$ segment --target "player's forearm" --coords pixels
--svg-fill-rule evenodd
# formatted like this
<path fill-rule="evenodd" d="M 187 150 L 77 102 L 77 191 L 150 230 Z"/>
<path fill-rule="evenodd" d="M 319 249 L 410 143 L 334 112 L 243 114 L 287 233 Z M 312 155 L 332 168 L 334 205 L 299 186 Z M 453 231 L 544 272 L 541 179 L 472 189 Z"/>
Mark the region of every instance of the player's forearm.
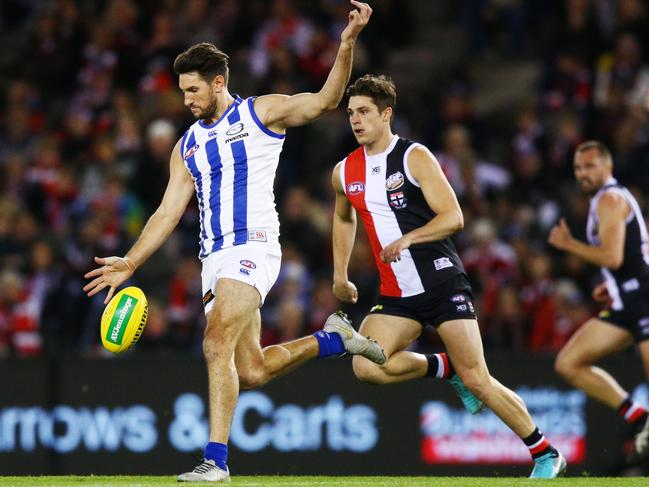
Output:
<path fill-rule="evenodd" d="M 136 267 L 140 266 L 165 242 L 178 223 L 179 217 L 164 212 L 159 208 L 149 219 L 136 242 L 126 256 L 132 260 Z"/>
<path fill-rule="evenodd" d="M 322 89 L 318 92 L 318 96 L 323 112 L 336 108 L 340 102 L 344 94 L 345 89 L 350 78 L 352 68 L 354 43 L 349 40 L 341 43 L 333 66 Z"/>
<path fill-rule="evenodd" d="M 458 212 L 453 211 L 438 214 L 431 220 L 427 224 L 412 231 L 407 234 L 411 241 L 411 244 L 415 244 L 441 240 L 451 236 L 463 228 L 464 224 L 462 214 L 459 210 Z"/>
<path fill-rule="evenodd" d="M 603 247 L 598 247 L 586 244 L 576 239 L 571 239 L 566 245 L 565 250 L 597 266 L 613 269 L 617 269 L 623 264 L 623 255 L 619 255 L 615 252 Z"/>
<path fill-rule="evenodd" d="M 332 232 L 333 238 L 334 281 L 335 282 L 346 282 L 348 279 L 348 267 L 354 243 L 356 230 L 356 220 L 345 220 L 334 214 L 333 228 Z"/>

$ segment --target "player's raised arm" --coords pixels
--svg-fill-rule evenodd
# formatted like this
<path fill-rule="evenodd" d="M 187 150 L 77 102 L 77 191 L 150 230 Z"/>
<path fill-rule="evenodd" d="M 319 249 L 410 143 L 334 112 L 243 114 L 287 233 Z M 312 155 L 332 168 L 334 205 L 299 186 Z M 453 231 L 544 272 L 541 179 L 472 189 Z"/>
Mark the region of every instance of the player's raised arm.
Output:
<path fill-rule="evenodd" d="M 112 297 L 116 288 L 128 279 L 140 265 L 146 261 L 166 240 L 178 223 L 194 191 L 194 186 L 190 175 L 184 166 L 180 153 L 180 140 L 174 148 L 170 161 L 170 178 L 161 203 L 157 209 L 149 219 L 136 242 L 126 256 L 122 257 L 115 256 L 102 258 L 95 257 L 95 262 L 101 266 L 85 274 L 85 278 L 95 278 L 82 289 L 91 297 L 107 287 L 111 288 L 104 302 L 108 303 Z M 140 181 L 141 184 L 147 184 L 147 181 Z"/>
<path fill-rule="evenodd" d="M 342 164 L 339 163 L 334 169 L 332 176 L 332 184 L 336 193 L 335 212 L 334 210 L 332 235 L 333 241 L 333 256 L 334 264 L 333 291 L 337 298 L 344 302 L 356 303 L 359 294 L 354 284 L 349 281 L 347 272 L 351 254 L 355 239 L 356 227 L 356 214 L 351 204 L 345 195 L 341 180 L 340 173 Z"/>
<path fill-rule="evenodd" d="M 408 233 L 401 238 L 385 247 L 381 253 L 382 261 L 387 262 L 392 262 L 400 260 L 400 253 L 414 244 L 440 240 L 447 238 L 463 228 L 463 217 L 461 209 L 454 192 L 442 170 L 438 162 L 430 151 L 422 147 L 416 147 L 410 153 L 406 162 L 413 177 L 419 185 L 429 207 L 435 212 L 436 216 L 425 225 Z"/>
<path fill-rule="evenodd" d="M 350 11 L 348 24 L 341 34 L 341 43 L 333 66 L 322 89 L 316 93 L 302 93 L 291 96 L 283 95 L 264 95 L 255 100 L 255 109 L 261 121 L 270 129 L 281 133 L 285 128 L 303 125 L 315 120 L 326 112 L 336 108 L 341 100 L 350 77 L 353 61 L 353 51 L 356 40 L 360 32 L 368 22 L 372 12 L 371 8 L 365 3 L 350 0 L 356 8 Z"/>

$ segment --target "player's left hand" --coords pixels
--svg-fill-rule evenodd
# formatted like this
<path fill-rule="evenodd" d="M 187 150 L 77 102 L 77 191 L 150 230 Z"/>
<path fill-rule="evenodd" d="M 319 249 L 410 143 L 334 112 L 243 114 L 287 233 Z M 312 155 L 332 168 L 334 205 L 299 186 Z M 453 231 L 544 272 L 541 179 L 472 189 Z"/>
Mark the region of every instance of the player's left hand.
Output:
<path fill-rule="evenodd" d="M 348 18 L 349 19 L 348 24 L 341 34 L 341 41 L 345 42 L 348 41 L 354 42 L 361 31 L 367 24 L 372 13 L 372 9 L 367 3 L 359 2 L 355 0 L 351 0 L 351 3 L 357 8 L 350 11 Z"/>
<path fill-rule="evenodd" d="M 573 238 L 571 233 L 564 218 L 561 218 L 559 224 L 554 226 L 551 230 L 549 234 L 548 241 L 551 245 L 561 250 L 567 250 Z"/>
<path fill-rule="evenodd" d="M 406 235 L 397 240 L 391 243 L 383 249 L 380 253 L 381 260 L 386 263 L 396 262 L 401 260 L 401 252 L 409 248 L 411 244 L 410 238 Z"/>

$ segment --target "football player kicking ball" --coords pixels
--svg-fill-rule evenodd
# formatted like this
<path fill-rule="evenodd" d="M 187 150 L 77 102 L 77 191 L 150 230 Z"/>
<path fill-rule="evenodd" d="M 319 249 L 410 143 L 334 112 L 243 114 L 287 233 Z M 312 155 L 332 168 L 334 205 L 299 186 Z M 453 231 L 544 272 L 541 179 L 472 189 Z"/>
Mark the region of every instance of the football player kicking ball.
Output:
<path fill-rule="evenodd" d="M 350 154 L 334 168 L 332 182 L 337 194 L 333 224 L 334 271 L 334 292 L 340 300 L 353 303 L 357 301 L 357 289 L 348 279 L 347 270 L 356 230 L 356 212 L 363 220 L 380 275 L 380 298 L 360 326 L 360 334 L 375 338 L 385 351 L 387 361 L 380 365 L 358 356 L 353 359 L 354 374 L 361 380 L 378 384 L 394 383 L 429 376 L 448 380 L 454 387 L 467 410 L 475 415 L 485 404 L 524 441 L 535 461 L 531 478 L 553 478 L 565 473 L 566 462 L 562 454 L 553 447 L 535 425 L 520 397 L 491 377 L 486 364 L 470 286 L 462 263 L 449 237 L 463 227 L 463 216 L 455 195 L 434 156 L 423 145 L 393 135 L 390 125 L 396 100 L 396 90 L 392 81 L 384 76 L 364 75 L 347 89 L 349 99 L 347 111 L 352 129 L 361 147 Z M 421 333 L 424 325 L 435 326 L 449 354 L 424 355 L 405 350 Z"/>
<path fill-rule="evenodd" d="M 100 267 L 86 274 L 92 281 L 83 288 L 90 297 L 108 287 L 107 303 L 119 286 L 162 245 L 176 226 L 192 196 L 197 195 L 200 212 L 200 256 L 202 263 L 203 300 L 207 319 L 203 342 L 203 352 L 207 367 L 209 394 L 209 441 L 204 450 L 203 460 L 194 469 L 179 476 L 178 481 L 229 481 L 230 473 L 227 464 L 230 427 L 240 388 L 258 387 L 312 358 L 357 353 L 381 363 L 385 358 L 377 343 L 357 334 L 351 326 L 321 331 L 311 336 L 260 349 L 260 308 L 278 275 L 281 257 L 278 239 L 279 223 L 274 203 L 273 184 L 286 129 L 307 124 L 338 105 L 350 76 L 355 41 L 369 20 L 372 10 L 367 4 L 351 0 L 353 7 L 341 38 L 338 56 L 320 92 L 292 95 L 268 95 L 243 99 L 230 93 L 228 87 L 228 56 L 211 44 L 200 42 L 178 56 L 174 64 L 186 105 L 197 120 L 177 143 L 170 160 L 170 179 L 161 204 L 148 221 L 136 243 L 124 257 L 95 258 Z M 332 315 L 328 321 L 341 322 L 339 315 Z"/>

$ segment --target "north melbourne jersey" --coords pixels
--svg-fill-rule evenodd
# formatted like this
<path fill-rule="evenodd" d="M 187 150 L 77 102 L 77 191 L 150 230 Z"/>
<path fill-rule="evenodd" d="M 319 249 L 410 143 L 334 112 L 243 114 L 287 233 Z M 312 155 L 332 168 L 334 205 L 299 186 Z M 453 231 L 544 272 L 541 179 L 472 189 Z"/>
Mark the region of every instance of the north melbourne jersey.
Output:
<path fill-rule="evenodd" d="M 194 123 L 183 136 L 180 149 L 184 163 L 194 181 L 200 213 L 200 259 L 218 250 L 253 241 L 277 240 L 279 232 L 279 222 L 274 202 L 273 183 L 285 135 L 276 133 L 264 126 L 254 111 L 254 97 L 243 100 L 237 96 L 234 101 L 217 121 L 207 126 L 201 119 Z"/>

